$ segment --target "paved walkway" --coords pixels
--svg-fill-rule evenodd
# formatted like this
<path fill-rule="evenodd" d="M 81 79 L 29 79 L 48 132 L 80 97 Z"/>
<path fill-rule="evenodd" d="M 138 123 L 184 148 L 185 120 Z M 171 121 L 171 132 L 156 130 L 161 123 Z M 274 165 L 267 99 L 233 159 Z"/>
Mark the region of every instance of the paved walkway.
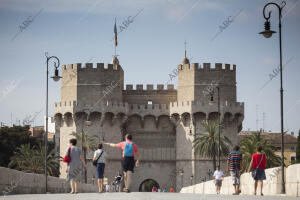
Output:
<path fill-rule="evenodd" d="M 11 195 L 3 197 L 4 196 L 0 197 L 1 200 L 43 200 L 123 200 L 181 200 L 221 200 L 219 199 L 226 200 L 252 200 L 256 199 L 261 200 L 298 200 L 300 199 L 295 197 L 273 196 L 263 196 L 265 197 L 257 196 L 252 196 L 242 195 L 238 196 L 228 195 L 209 195 L 189 194 L 167 193 L 129 193 L 131 194 L 123 193 L 105 193 L 101 194 L 95 193 L 82 193 L 80 194 L 35 194 L 15 195 Z"/>

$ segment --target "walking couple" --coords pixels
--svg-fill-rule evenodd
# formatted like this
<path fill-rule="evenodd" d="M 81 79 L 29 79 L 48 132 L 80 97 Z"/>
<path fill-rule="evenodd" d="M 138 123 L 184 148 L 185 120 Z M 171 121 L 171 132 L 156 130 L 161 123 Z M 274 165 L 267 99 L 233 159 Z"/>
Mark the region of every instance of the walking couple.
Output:
<path fill-rule="evenodd" d="M 86 164 L 82 154 L 82 152 L 80 148 L 76 146 L 77 142 L 78 141 L 74 138 L 69 140 L 70 143 L 65 155 L 65 156 L 62 161 L 67 163 L 67 179 L 70 183 L 71 189 L 71 194 L 77 194 L 78 192 L 78 184 L 82 177 L 81 178 L 82 170 L 82 165 L 86 170 Z M 106 151 L 105 153 L 102 149 L 103 144 L 102 146 L 101 142 L 98 146 L 98 150 L 96 150 L 94 154 L 93 163 L 96 167 L 96 173 L 98 180 L 99 193 L 100 192 L 102 192 L 103 188 L 103 177 L 105 165 L 106 157 Z"/>
<path fill-rule="evenodd" d="M 140 155 L 138 151 L 138 148 L 136 144 L 132 142 L 132 135 L 128 134 L 125 137 L 125 141 L 117 144 L 109 143 L 104 143 L 112 147 L 118 148 L 122 149 L 122 166 L 124 174 L 124 181 L 125 185 L 124 192 L 130 192 L 130 188 L 132 176 L 135 166 L 138 167 L 139 165 Z M 71 194 L 75 194 L 78 193 L 78 183 L 81 179 L 82 165 L 86 170 L 86 164 L 83 157 L 82 152 L 80 148 L 76 146 L 78 140 L 74 139 L 70 139 L 70 145 L 65 154 L 63 161 L 67 163 L 67 179 L 70 183 L 71 189 Z M 98 180 L 99 193 L 103 191 L 103 177 L 105 166 L 105 162 L 107 161 L 106 156 L 106 151 L 105 153 L 102 148 L 103 146 L 101 143 L 98 145 L 98 149 L 94 153 L 93 162 L 96 167 L 96 173 Z M 137 159 L 135 162 L 135 157 Z"/>
<path fill-rule="evenodd" d="M 135 166 L 139 167 L 139 162 L 140 156 L 138 150 L 138 148 L 136 144 L 132 142 L 132 135 L 128 134 L 125 137 L 125 141 L 117 144 L 109 143 L 103 143 L 113 147 L 122 149 L 122 166 L 124 174 L 124 180 L 125 186 L 124 191 L 126 192 L 130 192 L 130 187 L 132 176 L 133 171 L 134 173 L 134 168 Z M 102 144 L 98 144 L 98 150 L 94 152 L 93 162 L 95 163 L 96 169 L 96 174 L 98 179 L 98 183 L 99 191 L 101 194 L 103 191 L 103 178 L 105 166 L 105 162 L 107 162 L 106 155 L 107 157 L 106 152 L 105 153 L 102 149 Z M 120 179 L 117 186 L 118 187 L 118 191 L 120 191 Z M 136 155 L 137 160 L 135 163 L 134 157 Z"/>
<path fill-rule="evenodd" d="M 248 172 L 252 171 L 252 176 L 254 180 L 254 195 L 256 195 L 257 188 L 258 184 L 259 181 L 261 185 L 261 196 L 263 196 L 263 182 L 266 178 L 265 172 L 266 164 L 266 155 L 262 153 L 263 147 L 262 149 L 262 145 L 257 147 L 257 152 L 253 154 L 252 155 L 250 163 L 248 168 Z M 242 167 L 242 155 L 240 151 L 239 152 L 240 147 L 239 146 L 235 146 L 232 152 L 229 154 L 227 164 L 227 170 L 230 171 L 230 172 L 232 179 L 235 192 L 234 191 L 233 195 L 237 195 L 241 192 L 240 189 L 240 178 Z"/>

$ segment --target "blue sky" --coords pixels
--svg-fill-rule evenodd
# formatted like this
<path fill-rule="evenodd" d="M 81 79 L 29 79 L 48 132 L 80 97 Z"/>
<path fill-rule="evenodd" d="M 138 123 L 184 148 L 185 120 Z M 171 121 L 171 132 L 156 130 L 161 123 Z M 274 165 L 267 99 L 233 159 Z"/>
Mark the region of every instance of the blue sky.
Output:
<path fill-rule="evenodd" d="M 10 124 L 12 114 L 13 123 L 37 112 L 42 110 L 35 120 L 35 125 L 42 124 L 45 111 L 45 51 L 60 58 L 61 64 L 91 62 L 95 63 L 100 62 L 109 63 L 114 53 L 114 48 L 112 40 L 114 19 L 116 16 L 118 26 L 130 16 L 134 16 L 141 11 L 128 28 L 119 35 L 118 53 L 120 62 L 125 72 L 125 84 L 164 84 L 169 80 L 169 76 L 183 58 L 184 52 L 184 41 L 187 40 L 187 54 L 191 62 L 203 63 L 207 62 L 214 63 L 219 62 L 237 65 L 237 93 L 238 101 L 245 102 L 245 117 L 242 129 L 256 129 L 256 119 L 259 118 L 258 127 L 263 127 L 267 130 L 280 131 L 280 99 L 279 92 L 280 84 L 278 75 L 270 79 L 279 64 L 279 49 L 278 34 L 267 40 L 257 33 L 263 30 L 264 19 L 262 15 L 263 6 L 269 1 L 256 0 L 246 1 L 229 0 L 225 1 L 207 0 L 65 0 L 40 1 L 36 0 L 0 0 L 0 58 L 1 62 L 0 73 L 0 121 Z M 299 79 L 300 71 L 298 63 L 300 63 L 300 0 L 288 0 L 283 13 L 283 64 L 287 63 L 284 69 L 284 98 L 285 130 L 298 132 L 300 128 L 299 123 L 300 104 Z M 49 96 L 50 114 L 53 110 L 53 103 L 60 100 L 60 83 L 50 82 Z M 272 11 L 271 26 L 278 33 L 278 11 L 273 7 L 269 7 Z M 220 33 L 220 27 L 229 18 L 232 22 Z M 28 19 L 32 21 L 24 25 Z M 172 81 L 177 86 L 176 80 Z M 216 38 L 211 40 L 217 34 Z"/>

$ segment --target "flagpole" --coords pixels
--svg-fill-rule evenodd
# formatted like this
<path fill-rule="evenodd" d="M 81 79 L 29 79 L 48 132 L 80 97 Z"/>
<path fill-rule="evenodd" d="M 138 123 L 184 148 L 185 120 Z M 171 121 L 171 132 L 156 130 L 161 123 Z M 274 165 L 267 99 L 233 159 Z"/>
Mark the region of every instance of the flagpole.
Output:
<path fill-rule="evenodd" d="M 115 23 L 114 27 L 115 41 L 115 58 L 117 54 L 116 55 L 117 41 L 117 31 L 116 20 L 116 16 L 115 19 Z"/>

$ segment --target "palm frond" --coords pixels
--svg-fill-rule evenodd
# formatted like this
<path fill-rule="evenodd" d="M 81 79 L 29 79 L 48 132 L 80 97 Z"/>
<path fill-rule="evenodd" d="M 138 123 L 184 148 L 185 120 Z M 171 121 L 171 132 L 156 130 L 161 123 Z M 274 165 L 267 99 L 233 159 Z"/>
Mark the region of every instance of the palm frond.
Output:
<path fill-rule="evenodd" d="M 219 125 L 218 121 L 211 121 L 203 120 L 205 121 L 201 121 L 201 125 L 204 127 L 205 131 L 200 135 L 195 138 L 193 142 L 193 147 L 198 154 L 202 157 L 213 159 L 214 168 L 216 166 L 215 159 L 218 155 L 218 149 L 220 145 L 220 153 L 220 154 L 224 156 L 227 156 L 229 152 L 229 146 L 231 145 L 231 141 L 223 134 L 221 130 L 220 135 L 220 144 L 219 143 L 219 135 L 218 130 L 222 128 L 223 127 Z"/>

